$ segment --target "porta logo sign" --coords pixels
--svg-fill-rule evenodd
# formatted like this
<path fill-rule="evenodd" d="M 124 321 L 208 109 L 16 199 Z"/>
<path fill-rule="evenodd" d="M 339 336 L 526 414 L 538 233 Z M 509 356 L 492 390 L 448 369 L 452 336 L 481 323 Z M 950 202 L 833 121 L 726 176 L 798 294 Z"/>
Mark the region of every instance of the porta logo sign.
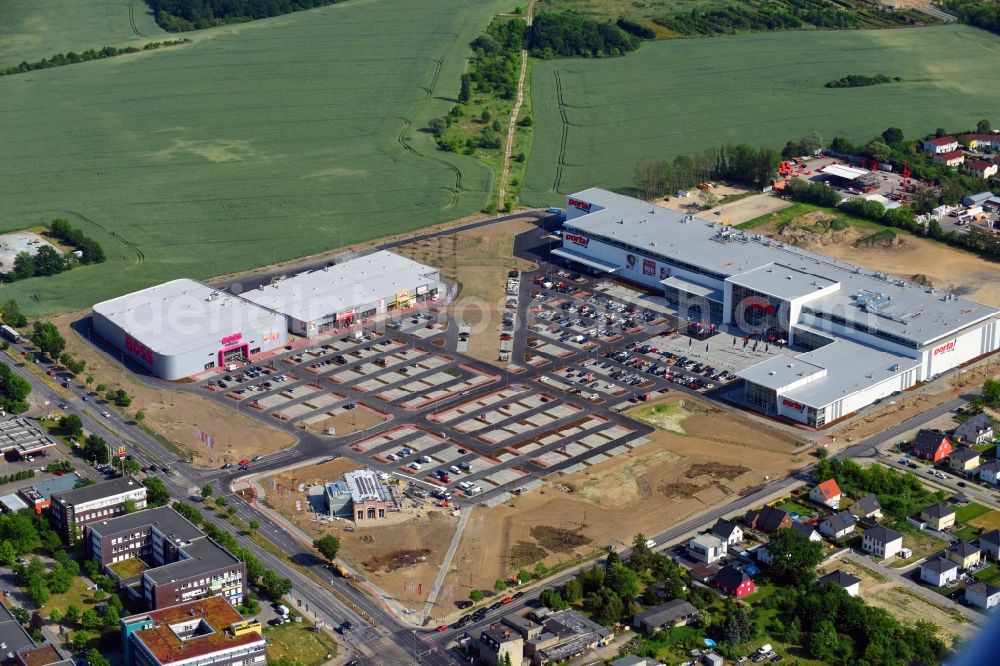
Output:
<path fill-rule="evenodd" d="M 241 332 L 240 332 L 225 337 L 221 339 L 221 345 L 226 346 L 231 345 L 240 341 L 241 341 L 243 336 Z"/>
<path fill-rule="evenodd" d="M 566 233 L 563 237 L 567 240 L 575 244 L 585 247 L 589 244 L 589 240 L 587 237 L 575 234 L 570 234 Z"/>
<path fill-rule="evenodd" d="M 938 347 L 933 350 L 932 356 L 937 356 L 937 355 L 954 351 L 956 347 L 957 340 L 953 340 L 949 342 Z"/>
<path fill-rule="evenodd" d="M 144 362 L 151 367 L 153 363 L 153 355 L 151 350 L 146 346 L 126 333 L 125 338 L 125 349 L 131 354 Z"/>
<path fill-rule="evenodd" d="M 585 212 L 589 212 L 591 208 L 591 204 L 587 202 L 569 197 L 568 201 L 568 205 L 576 208 Z"/>
<path fill-rule="evenodd" d="M 782 398 L 782 405 L 793 409 L 800 412 L 804 410 L 804 405 L 802 404 L 787 398 Z"/>

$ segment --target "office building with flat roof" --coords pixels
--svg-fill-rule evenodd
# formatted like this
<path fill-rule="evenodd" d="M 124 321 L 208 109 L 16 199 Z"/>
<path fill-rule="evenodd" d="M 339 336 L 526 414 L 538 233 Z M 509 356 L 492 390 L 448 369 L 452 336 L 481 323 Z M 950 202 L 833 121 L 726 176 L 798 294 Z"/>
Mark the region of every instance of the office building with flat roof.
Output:
<path fill-rule="evenodd" d="M 245 565 L 172 508 L 163 506 L 89 524 L 86 528 L 88 554 L 99 562 L 101 569 L 113 575 L 134 595 L 142 597 L 147 607 L 154 609 L 219 594 L 233 605 L 241 604 L 246 594 Z"/>
<path fill-rule="evenodd" d="M 260 623 L 247 620 L 221 597 L 215 596 L 122 618 L 121 623 L 124 666 L 263 666 L 267 663 L 266 644 Z"/>
<path fill-rule="evenodd" d="M 127 508 L 134 510 L 144 509 L 146 505 L 146 487 L 133 477 L 126 476 L 58 493 L 54 493 L 51 498 L 51 506 L 52 518 L 56 531 L 60 533 L 66 543 L 72 545 L 84 537 L 84 529 L 88 524 L 125 514 Z"/>

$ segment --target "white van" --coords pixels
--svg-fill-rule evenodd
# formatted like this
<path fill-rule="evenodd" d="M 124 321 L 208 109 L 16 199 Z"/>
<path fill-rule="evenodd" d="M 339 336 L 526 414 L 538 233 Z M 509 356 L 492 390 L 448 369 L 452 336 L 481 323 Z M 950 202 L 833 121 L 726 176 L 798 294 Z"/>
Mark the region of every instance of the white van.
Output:
<path fill-rule="evenodd" d="M 289 609 L 284 605 L 279 605 L 276 610 L 279 616 L 286 617 L 289 615 Z"/>

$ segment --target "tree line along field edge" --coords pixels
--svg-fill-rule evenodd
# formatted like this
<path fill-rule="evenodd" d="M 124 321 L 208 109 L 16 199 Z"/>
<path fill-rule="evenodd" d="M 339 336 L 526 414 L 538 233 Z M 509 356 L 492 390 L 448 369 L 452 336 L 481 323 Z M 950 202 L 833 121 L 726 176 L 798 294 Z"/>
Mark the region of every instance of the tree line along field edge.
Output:
<path fill-rule="evenodd" d="M 988 84 L 993 75 L 980 53 L 997 47 L 997 36 L 974 28 L 952 25 L 915 29 L 838 32 L 785 32 L 650 43 L 624 59 L 537 61 L 532 68 L 536 133 L 521 196 L 526 205 L 553 205 L 565 194 L 596 185 L 618 189 L 631 187 L 634 164 L 645 157 L 669 158 L 728 143 L 781 147 L 787 141 L 816 130 L 828 139 L 836 135 L 863 141 L 892 124 L 910 135 L 938 127 L 972 126 L 1000 103 L 1000 92 Z M 884 74 L 903 78 L 889 86 L 831 89 L 824 84 L 849 74 Z"/>

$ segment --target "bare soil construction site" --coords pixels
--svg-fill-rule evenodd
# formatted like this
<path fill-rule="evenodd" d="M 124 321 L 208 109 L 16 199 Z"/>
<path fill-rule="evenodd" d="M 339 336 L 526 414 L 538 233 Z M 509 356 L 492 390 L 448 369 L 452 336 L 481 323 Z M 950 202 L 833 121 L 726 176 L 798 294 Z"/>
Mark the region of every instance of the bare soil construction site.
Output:
<path fill-rule="evenodd" d="M 329 533 L 341 540 L 340 558 L 403 605 L 415 609 L 422 605 L 430 592 L 434 578 L 457 526 L 457 518 L 429 503 L 417 503 L 407 498 L 401 512 L 391 514 L 387 523 L 368 527 L 357 527 L 349 520 L 323 518 L 310 510 L 308 487 L 341 480 L 345 472 L 358 469 L 362 466 L 344 457 L 331 461 L 279 473 L 259 480 L 265 492 L 264 504 L 280 513 L 313 540 Z"/>
<path fill-rule="evenodd" d="M 670 397 L 665 404 L 685 403 L 678 423 L 686 434 L 658 430 L 649 436 L 650 442 L 625 455 L 615 457 L 580 472 L 551 478 L 539 490 L 529 492 L 504 505 L 473 510 L 445 585 L 454 595 L 443 602 L 466 598 L 472 589 L 490 590 L 497 578 L 506 578 L 541 561 L 550 567 L 583 559 L 605 546 L 629 544 L 637 533 L 651 534 L 762 484 L 765 478 L 789 472 L 806 460 L 791 453 L 800 440 L 737 415 L 720 420 L 719 409 L 697 399 Z"/>

